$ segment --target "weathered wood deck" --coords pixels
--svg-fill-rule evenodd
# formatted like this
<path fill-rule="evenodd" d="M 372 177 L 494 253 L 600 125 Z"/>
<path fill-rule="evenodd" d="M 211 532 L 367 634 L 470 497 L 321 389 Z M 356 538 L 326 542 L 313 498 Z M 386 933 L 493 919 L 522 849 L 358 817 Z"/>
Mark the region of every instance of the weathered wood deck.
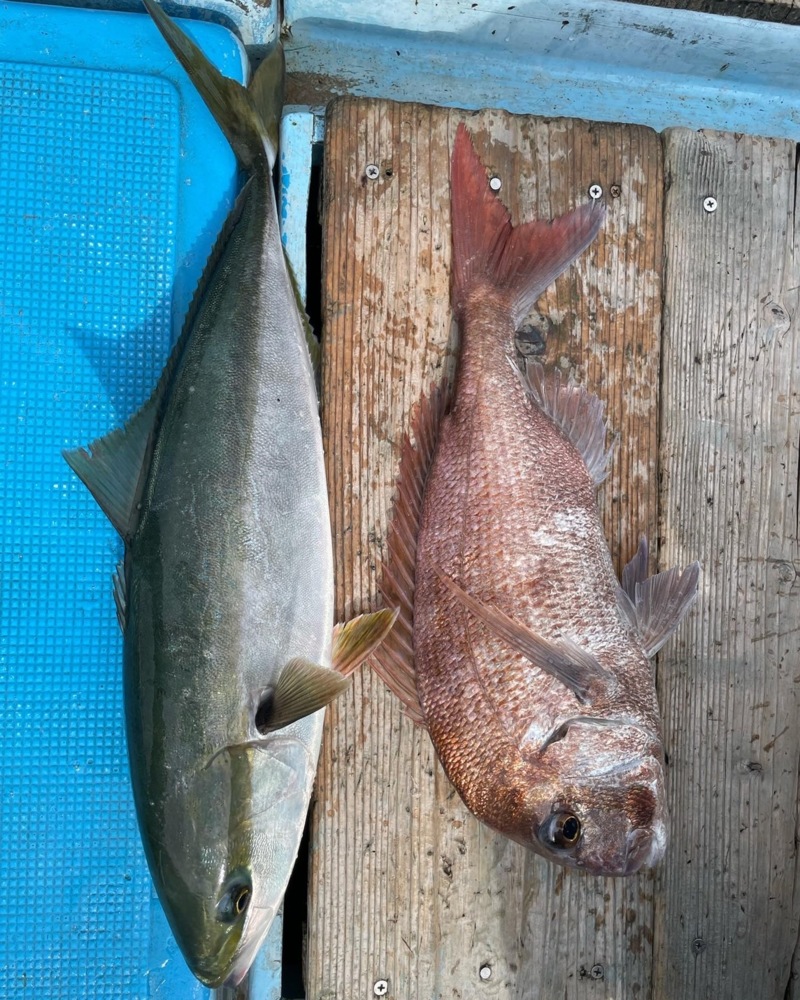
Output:
<path fill-rule="evenodd" d="M 800 348 L 795 317 L 800 281 L 794 231 L 795 143 L 680 130 L 659 135 L 645 128 L 483 113 L 468 118 L 479 153 L 503 184 L 501 193 L 516 219 L 558 214 L 585 199 L 592 182 L 603 186 L 609 217 L 598 242 L 537 304 L 547 332 L 546 362 L 572 372 L 602 397 L 620 446 L 601 497 L 607 533 L 617 566 L 633 554 L 641 530 L 655 538 L 661 567 L 701 559 L 704 568 L 698 605 L 657 662 L 674 826 L 668 858 L 658 871 L 625 880 L 605 880 L 559 870 L 480 826 L 466 811 L 442 772 L 428 737 L 402 716 L 398 701 L 364 668 L 349 693 L 329 710 L 312 827 L 307 993 L 309 1000 L 369 999 L 381 979 L 395 1000 L 614 998 L 673 1000 L 798 997 L 793 961 L 798 935 L 797 790 L 800 725 L 796 687 L 800 677 L 800 558 L 797 547 Z M 402 439 L 413 403 L 452 361 L 448 161 L 459 112 L 345 98 L 330 107 L 326 137 L 324 207 L 324 426 L 331 491 L 339 616 L 373 607 Z M 718 201 L 715 213 L 702 208 L 708 194 Z"/>

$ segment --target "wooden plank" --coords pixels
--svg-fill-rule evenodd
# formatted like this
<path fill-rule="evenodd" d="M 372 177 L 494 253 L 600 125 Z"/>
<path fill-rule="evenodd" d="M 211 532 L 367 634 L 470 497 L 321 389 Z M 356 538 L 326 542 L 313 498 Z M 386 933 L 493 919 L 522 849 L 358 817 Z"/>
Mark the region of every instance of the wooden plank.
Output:
<path fill-rule="evenodd" d="M 653 6 L 759 20 L 778 21 L 782 23 L 795 25 L 800 23 L 800 13 L 795 0 L 626 0 L 640 5 Z"/>
<path fill-rule="evenodd" d="M 617 998 L 646 996 L 651 974 L 652 876 L 614 882 L 563 872 L 482 827 L 466 811 L 439 766 L 429 740 L 401 715 L 399 704 L 366 669 L 328 714 L 312 828 L 308 972 L 308 1000 L 370 998 L 376 980 L 387 979 L 390 998 L 596 997 L 600 977 Z M 401 442 L 414 401 L 450 365 L 449 263 L 449 151 L 460 112 L 347 98 L 331 107 L 326 138 L 323 421 L 331 494 L 337 576 L 337 612 L 341 617 L 375 605 L 378 567 L 387 530 Z M 547 360 L 575 372 L 608 400 L 612 428 L 622 436 L 619 454 L 604 492 L 606 516 L 615 554 L 630 557 L 641 529 L 653 531 L 657 523 L 656 494 L 662 171 L 660 142 L 654 133 L 638 127 L 513 117 L 500 111 L 468 117 L 479 153 L 502 182 L 502 194 L 516 219 L 557 214 L 586 199 L 591 183 L 600 183 L 608 194 L 609 217 L 598 243 L 538 304 L 551 323 Z M 378 167 L 378 179 L 368 179 L 367 165 Z"/>
<path fill-rule="evenodd" d="M 800 584 L 797 535 L 798 440 L 800 436 L 800 343 L 797 324 L 800 259 L 794 228 L 796 168 L 794 143 L 676 129 L 666 134 L 666 254 L 662 447 L 664 562 L 676 564 L 700 556 L 704 565 L 701 602 L 660 660 L 661 702 L 666 722 L 673 828 L 673 846 L 658 881 L 655 996 L 781 998 L 798 995 L 791 968 L 800 919 L 797 849 L 798 763 L 800 752 L 797 687 L 800 646 Z M 704 212 L 702 199 L 711 194 L 719 204 L 715 213 Z"/>

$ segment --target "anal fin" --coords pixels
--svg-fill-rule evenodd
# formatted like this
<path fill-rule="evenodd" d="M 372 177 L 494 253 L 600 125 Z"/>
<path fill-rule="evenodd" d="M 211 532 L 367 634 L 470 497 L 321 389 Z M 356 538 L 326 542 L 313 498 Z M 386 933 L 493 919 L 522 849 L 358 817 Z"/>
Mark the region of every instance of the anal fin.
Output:
<path fill-rule="evenodd" d="M 539 362 L 527 359 L 522 379 L 524 387 L 536 405 L 558 426 L 580 454 L 595 485 L 599 486 L 608 475 L 614 444 L 606 448 L 607 423 L 604 419 L 604 407 L 602 401 L 583 387 L 562 380 L 560 371 L 547 375 Z"/>
<path fill-rule="evenodd" d="M 403 703 L 405 714 L 417 724 L 424 726 L 425 720 L 417 692 L 414 661 L 413 618 L 416 565 L 416 545 L 426 481 L 434 456 L 440 426 L 449 398 L 446 384 L 432 387 L 429 397 L 423 396 L 411 413 L 411 435 L 404 436 L 392 518 L 387 540 L 387 557 L 383 563 L 379 589 L 386 605 L 399 609 L 395 626 L 373 658 L 374 669 L 388 687 Z"/>
<path fill-rule="evenodd" d="M 89 444 L 89 451 L 79 448 L 63 451 L 63 457 L 89 490 L 118 533 L 126 540 L 130 539 L 138 520 L 137 509 L 143 485 L 161 400 L 162 381 L 148 400 L 121 429 L 117 428 Z"/>
<path fill-rule="evenodd" d="M 114 598 L 117 616 L 117 620 L 121 631 L 124 633 L 126 624 L 127 615 L 126 572 L 124 556 L 118 563 L 112 576 Z"/>

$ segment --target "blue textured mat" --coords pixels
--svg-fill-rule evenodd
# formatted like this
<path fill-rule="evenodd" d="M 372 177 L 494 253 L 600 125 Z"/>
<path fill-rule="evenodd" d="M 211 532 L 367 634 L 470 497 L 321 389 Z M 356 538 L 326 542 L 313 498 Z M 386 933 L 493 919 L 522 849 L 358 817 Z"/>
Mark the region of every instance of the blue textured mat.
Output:
<path fill-rule="evenodd" d="M 172 341 L 171 305 L 176 272 L 176 310 L 182 315 L 232 197 L 235 168 L 230 149 L 147 17 L 7 3 L 0 5 L 0 605 L 0 836 L 0 997 L 34 1000 L 165 997 L 174 1000 L 208 995 L 190 976 L 168 933 L 144 863 L 129 790 L 121 698 L 121 644 L 109 582 L 121 545 L 100 511 L 61 458 L 61 449 L 86 443 L 124 421 L 150 393 Z M 232 34 L 203 23 L 190 32 L 226 74 L 243 79 L 242 53 Z"/>

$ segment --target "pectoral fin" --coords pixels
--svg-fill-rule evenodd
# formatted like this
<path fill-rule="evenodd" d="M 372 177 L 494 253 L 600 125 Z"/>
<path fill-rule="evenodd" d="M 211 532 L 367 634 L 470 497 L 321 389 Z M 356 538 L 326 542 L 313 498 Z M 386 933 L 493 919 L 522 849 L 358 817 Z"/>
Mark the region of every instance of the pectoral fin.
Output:
<path fill-rule="evenodd" d="M 526 657 L 533 665 L 555 677 L 573 692 L 580 703 L 586 703 L 607 692 L 611 678 L 594 656 L 567 638 L 551 641 L 538 635 L 497 608 L 478 601 L 445 575 L 437 571 L 440 579 L 471 613 L 516 650 Z"/>
<path fill-rule="evenodd" d="M 350 681 L 337 672 L 322 667 L 303 658 L 298 657 L 289 661 L 282 671 L 269 702 L 260 707 L 257 719 L 257 728 L 263 734 L 285 727 L 323 708 L 349 686 Z"/>
<path fill-rule="evenodd" d="M 627 599 L 628 606 L 625 610 L 640 634 L 647 657 L 653 657 L 676 630 L 697 597 L 700 567 L 699 561 L 692 563 L 682 571 L 676 567 L 647 578 L 648 556 L 648 544 L 646 536 L 642 536 L 637 553 L 625 567 L 622 574 L 621 589 Z"/>
<path fill-rule="evenodd" d="M 377 612 L 360 615 L 344 624 L 339 624 L 334 628 L 332 658 L 332 669 L 345 678 L 351 675 L 384 640 L 391 630 L 399 614 L 399 610 L 384 609 Z"/>

